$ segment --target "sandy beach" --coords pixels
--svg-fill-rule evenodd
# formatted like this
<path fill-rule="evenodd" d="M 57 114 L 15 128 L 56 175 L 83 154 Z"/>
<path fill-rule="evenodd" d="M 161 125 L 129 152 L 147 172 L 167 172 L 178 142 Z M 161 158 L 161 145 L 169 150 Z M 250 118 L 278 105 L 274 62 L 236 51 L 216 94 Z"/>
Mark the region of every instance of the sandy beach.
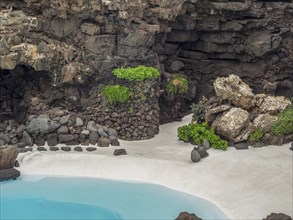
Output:
<path fill-rule="evenodd" d="M 119 148 L 125 148 L 128 154 L 117 157 L 113 156 L 113 150 L 118 147 L 100 148 L 96 151 L 79 153 L 75 152 L 41 152 L 35 151 L 19 155 L 20 169 L 23 176 L 28 175 L 51 175 L 82 176 L 148 182 L 162 185 L 207 199 L 219 206 L 226 215 L 233 219 L 243 219 L 247 220 L 262 219 L 272 212 L 280 212 L 293 216 L 293 192 L 292 188 L 293 184 L 292 166 L 293 162 L 293 152 L 289 150 L 290 144 L 279 146 L 268 146 L 261 148 L 250 148 L 246 150 L 237 150 L 231 147 L 226 151 L 209 149 L 209 156 L 198 163 L 193 164 L 190 159 L 190 153 L 193 148 L 191 144 L 184 143 L 177 140 L 177 128 L 190 122 L 192 116 L 187 116 L 180 122 L 176 122 L 160 126 L 160 134 L 153 139 L 141 141 L 120 141 L 121 145 Z"/>

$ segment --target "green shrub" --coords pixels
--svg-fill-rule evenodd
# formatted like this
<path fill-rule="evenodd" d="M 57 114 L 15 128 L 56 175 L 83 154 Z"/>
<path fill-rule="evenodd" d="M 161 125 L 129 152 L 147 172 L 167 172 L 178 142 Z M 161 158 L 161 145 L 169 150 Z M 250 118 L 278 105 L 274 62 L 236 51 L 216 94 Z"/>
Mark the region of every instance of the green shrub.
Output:
<path fill-rule="evenodd" d="M 170 96 L 181 95 L 185 93 L 187 93 L 189 88 L 187 79 L 180 75 L 175 75 L 177 76 L 172 77 L 168 83 L 166 85 L 166 91 Z"/>
<path fill-rule="evenodd" d="M 254 132 L 250 134 L 249 139 L 249 140 L 253 142 L 257 142 L 262 138 L 264 134 L 262 130 L 258 129 L 260 130 L 257 130 Z"/>
<path fill-rule="evenodd" d="M 103 96 L 105 96 L 109 103 L 110 102 L 112 104 L 119 104 L 127 103 L 132 95 L 132 93 L 130 90 L 130 89 L 125 86 L 117 85 L 114 85 L 110 86 L 105 86 L 102 91 Z"/>
<path fill-rule="evenodd" d="M 154 79 L 160 77 L 160 73 L 159 72 L 156 68 L 152 67 L 140 66 L 136 66 L 138 67 L 130 68 L 132 67 L 124 68 L 117 68 L 113 70 L 113 74 L 118 78 L 120 79 L 124 79 L 130 81 L 142 81 L 146 79 Z"/>
<path fill-rule="evenodd" d="M 216 135 L 214 129 L 215 128 L 208 129 L 207 126 L 208 126 L 206 122 L 199 124 L 191 124 L 183 126 L 178 128 L 178 138 L 186 142 L 193 140 L 197 145 L 203 144 L 204 139 L 208 140 L 213 148 L 218 149 L 226 150 L 228 146 L 228 142 L 227 141 L 220 138 L 220 136 Z"/>
<path fill-rule="evenodd" d="M 271 129 L 271 133 L 276 136 L 285 135 L 293 133 L 293 106 L 290 106 L 290 107 L 279 114 L 277 120 L 273 125 Z"/>

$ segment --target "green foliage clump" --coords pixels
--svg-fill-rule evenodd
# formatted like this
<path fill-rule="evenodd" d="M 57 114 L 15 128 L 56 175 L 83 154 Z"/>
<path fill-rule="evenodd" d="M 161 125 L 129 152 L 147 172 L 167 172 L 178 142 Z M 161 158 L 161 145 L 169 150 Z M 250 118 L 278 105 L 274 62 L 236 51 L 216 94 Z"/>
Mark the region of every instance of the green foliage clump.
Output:
<path fill-rule="evenodd" d="M 228 142 L 227 141 L 220 138 L 220 136 L 216 135 L 214 129 L 215 128 L 212 128 L 208 129 L 208 125 L 206 122 L 199 124 L 191 124 L 183 126 L 178 128 L 178 138 L 186 142 L 193 140 L 197 145 L 203 144 L 204 139 L 208 140 L 213 148 L 218 149 L 226 150 L 228 146 Z"/>
<path fill-rule="evenodd" d="M 111 104 L 120 104 L 127 103 L 130 99 L 132 95 L 132 93 L 130 89 L 128 87 L 119 85 L 113 85 L 111 86 L 105 86 L 102 91 L 102 93 Z"/>
<path fill-rule="evenodd" d="M 184 78 L 184 77 L 180 75 L 175 75 L 177 76 L 172 77 L 170 81 L 166 84 L 166 91 L 170 96 L 181 95 L 188 92 L 189 87 L 188 82 L 188 80 Z"/>
<path fill-rule="evenodd" d="M 271 133 L 276 136 L 285 135 L 293 133 L 293 107 L 291 104 L 291 106 L 279 114 L 277 120 L 273 125 L 271 129 Z"/>
<path fill-rule="evenodd" d="M 262 130 L 260 129 L 258 130 L 257 130 L 254 132 L 250 134 L 249 139 L 249 140 L 253 142 L 257 142 L 262 138 L 264 134 Z"/>
<path fill-rule="evenodd" d="M 118 78 L 120 79 L 124 79 L 130 81 L 142 81 L 146 79 L 154 79 L 160 77 L 160 73 L 159 72 L 156 68 L 152 67 L 148 67 L 140 65 L 141 66 L 138 66 L 133 68 L 129 67 L 127 68 L 117 68 L 113 70 L 113 74 Z"/>

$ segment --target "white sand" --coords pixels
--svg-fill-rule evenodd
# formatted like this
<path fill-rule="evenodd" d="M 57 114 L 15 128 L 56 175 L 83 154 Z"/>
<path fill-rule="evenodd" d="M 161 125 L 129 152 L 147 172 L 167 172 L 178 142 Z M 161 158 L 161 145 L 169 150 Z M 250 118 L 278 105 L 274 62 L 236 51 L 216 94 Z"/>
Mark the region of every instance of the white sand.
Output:
<path fill-rule="evenodd" d="M 190 152 L 194 146 L 177 141 L 177 127 L 190 122 L 190 115 L 182 121 L 161 126 L 159 135 L 150 140 L 129 142 L 121 140 L 121 146 L 127 150 L 128 156 L 113 157 L 113 152 L 116 147 L 102 148 L 90 153 L 60 152 L 56 153 L 48 152 L 35 152 L 23 154 L 19 156 L 20 165 L 19 169 L 23 175 L 37 174 L 42 175 L 61 175 L 84 176 L 141 181 L 155 183 L 202 197 L 214 202 L 232 219 L 250 220 L 262 219 L 272 212 L 282 212 L 288 215 L 293 216 L 293 196 L 292 188 L 293 177 L 292 172 L 293 152 L 289 150 L 290 144 L 279 146 L 270 146 L 261 148 L 245 150 L 236 150 L 230 147 L 226 152 L 213 149 L 209 150 L 210 156 L 195 164 L 190 162 Z"/>

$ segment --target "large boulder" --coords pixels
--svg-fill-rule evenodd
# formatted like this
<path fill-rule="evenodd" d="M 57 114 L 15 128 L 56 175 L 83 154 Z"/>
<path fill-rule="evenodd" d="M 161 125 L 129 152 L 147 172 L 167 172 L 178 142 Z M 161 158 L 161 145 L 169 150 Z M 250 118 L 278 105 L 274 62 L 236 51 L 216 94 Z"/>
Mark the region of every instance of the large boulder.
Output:
<path fill-rule="evenodd" d="M 217 115 L 230 109 L 231 109 L 231 105 L 227 104 L 223 105 L 221 105 L 211 109 L 206 112 L 205 117 L 205 121 L 209 123 L 210 123 L 215 120 L 215 119 Z"/>
<path fill-rule="evenodd" d="M 7 146 L 1 146 L 0 149 L 0 170 L 5 169 L 9 169 L 14 167 L 15 161 L 17 157 L 18 153 L 17 148 L 15 146 L 9 145 L 5 145 Z"/>
<path fill-rule="evenodd" d="M 181 212 L 177 218 L 175 219 L 178 220 L 203 220 L 197 216 L 193 213 L 189 214 L 191 213 L 185 212 Z"/>
<path fill-rule="evenodd" d="M 237 107 L 240 107 L 247 110 L 255 106 L 255 96 L 252 92 L 251 88 L 245 83 L 239 78 L 241 77 L 232 74 L 227 77 L 225 77 L 217 78 L 214 83 L 214 88 L 217 96 L 224 100 L 227 100 Z"/>
<path fill-rule="evenodd" d="M 281 213 L 272 213 L 265 218 L 262 220 L 292 220 L 292 217 L 289 216 L 285 214 Z"/>
<path fill-rule="evenodd" d="M 195 148 L 191 151 L 191 161 L 194 163 L 196 163 L 200 161 L 201 159 L 200 153 L 198 152 L 197 147 L 193 147 Z"/>
<path fill-rule="evenodd" d="M 10 180 L 14 180 L 18 177 L 20 176 L 20 172 L 14 168 L 8 168 L 10 169 L 5 169 L 1 170 L 0 168 L 0 181 Z"/>
<path fill-rule="evenodd" d="M 283 96 L 268 96 L 264 94 L 259 94 L 255 96 L 256 102 L 256 104 L 258 108 L 260 113 L 267 113 L 272 115 L 276 115 L 287 108 L 291 104 L 290 100 L 287 99 Z"/>
<path fill-rule="evenodd" d="M 28 133 L 39 134 L 46 134 L 51 133 L 59 128 L 61 125 L 59 122 L 51 120 L 47 115 L 43 114 L 31 120 L 29 124 L 26 128 L 26 129 Z"/>
<path fill-rule="evenodd" d="M 254 119 L 253 123 L 254 127 L 258 130 L 262 130 L 265 133 L 269 131 L 274 123 L 277 119 L 277 116 L 273 116 L 268 114 L 260 114 Z"/>
<path fill-rule="evenodd" d="M 239 108 L 232 107 L 230 110 L 223 114 L 219 116 L 213 121 L 212 125 L 215 129 L 217 133 L 236 143 L 239 142 L 247 140 L 251 132 L 253 132 L 253 126 L 249 119 L 249 114 L 246 110 Z"/>

